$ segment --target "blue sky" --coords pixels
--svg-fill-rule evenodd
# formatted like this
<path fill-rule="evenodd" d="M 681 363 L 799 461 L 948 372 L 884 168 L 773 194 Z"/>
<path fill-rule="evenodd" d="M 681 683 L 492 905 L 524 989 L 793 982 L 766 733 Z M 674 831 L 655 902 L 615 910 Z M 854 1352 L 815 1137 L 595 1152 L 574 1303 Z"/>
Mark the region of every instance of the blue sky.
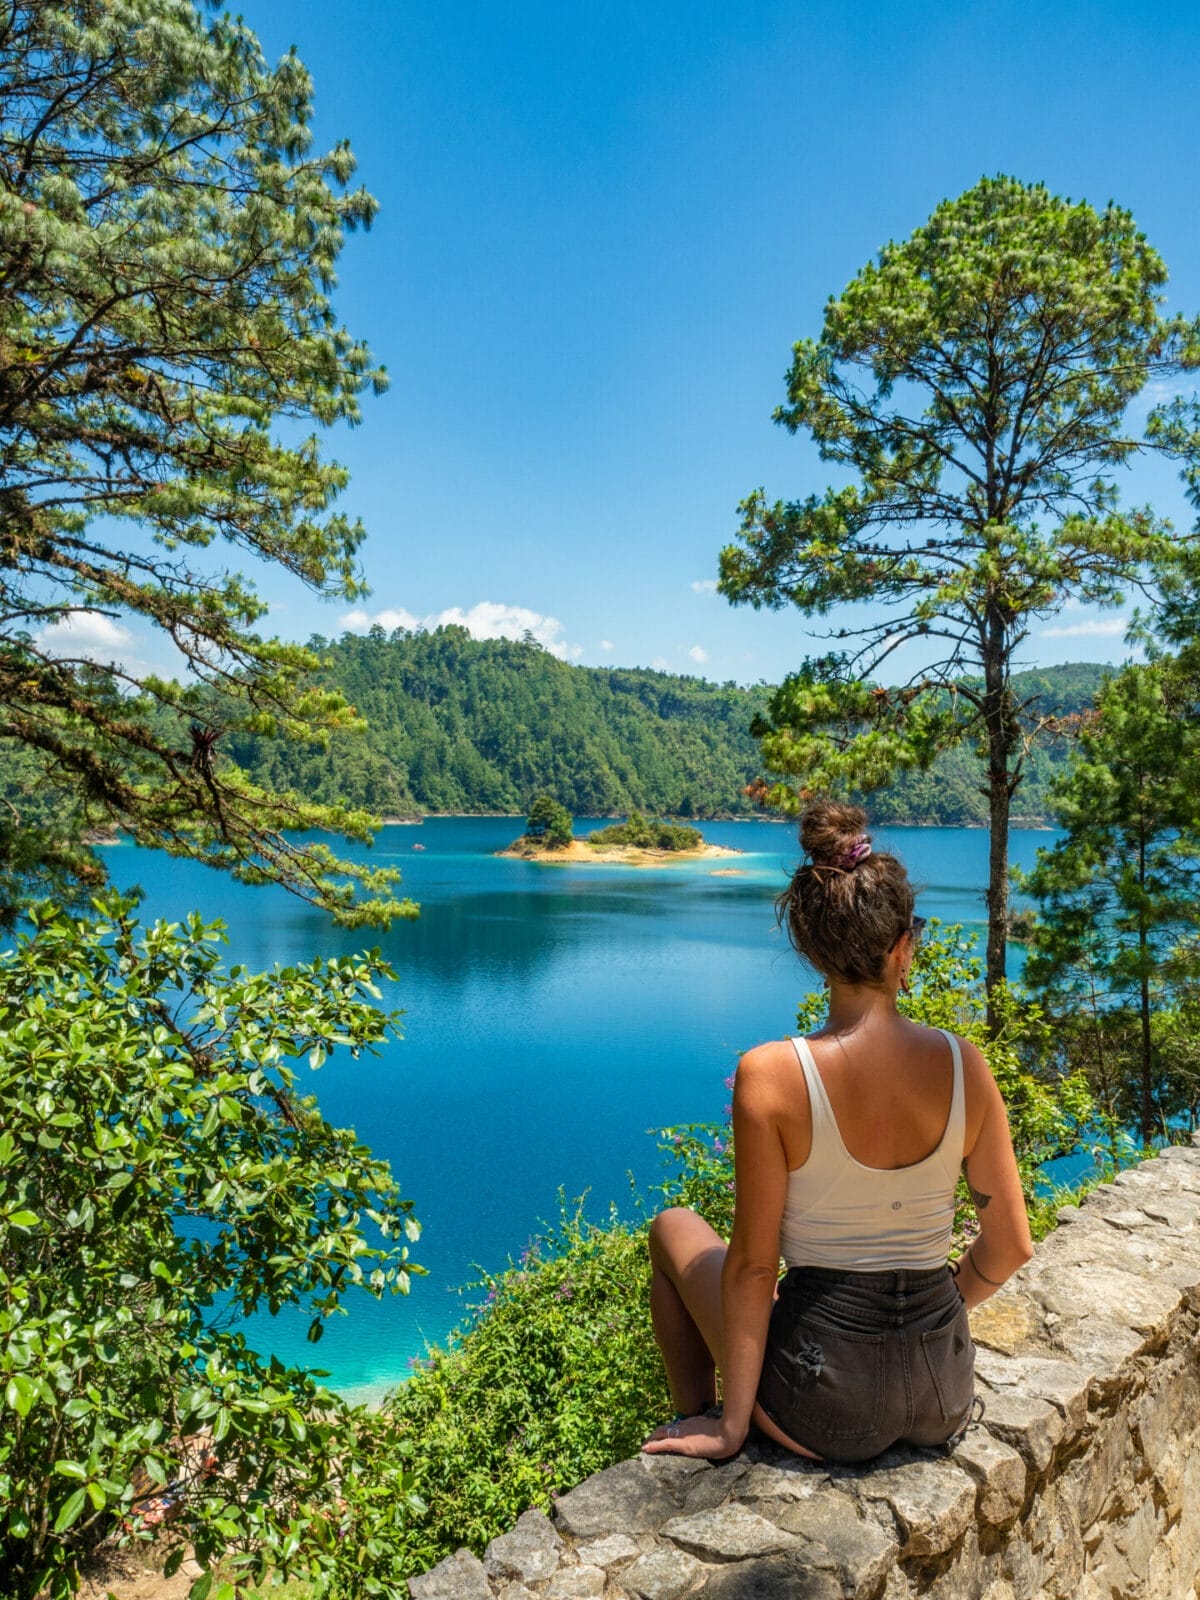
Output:
<path fill-rule="evenodd" d="M 736 503 L 755 486 L 792 498 L 823 486 L 827 474 L 810 447 L 772 424 L 793 339 L 818 332 L 823 305 L 890 238 L 907 236 L 941 200 L 1000 170 L 1100 204 L 1111 197 L 1130 208 L 1171 269 L 1170 304 L 1200 310 L 1198 106 L 1194 10 L 1185 4 L 945 3 L 608 3 L 596 6 L 364 0 L 245 0 L 244 13 L 272 58 L 294 43 L 315 78 L 318 139 L 349 138 L 381 210 L 375 228 L 347 245 L 336 306 L 390 370 L 390 393 L 365 402 L 364 425 L 329 442 L 353 474 L 343 505 L 367 521 L 368 613 L 389 620 L 462 615 L 481 629 L 513 626 L 517 611 L 552 648 L 587 663 L 656 664 L 722 678 L 776 680 L 818 646 L 801 616 L 736 610 L 704 588 L 737 524 Z M 1079 611 L 1028 645 L 1030 661 L 1121 659 L 1122 638 Z M 340 633 L 345 613 L 264 572 L 274 629 L 291 637 Z M 1130 475 L 1129 497 L 1193 522 L 1173 474 L 1149 469 Z"/>

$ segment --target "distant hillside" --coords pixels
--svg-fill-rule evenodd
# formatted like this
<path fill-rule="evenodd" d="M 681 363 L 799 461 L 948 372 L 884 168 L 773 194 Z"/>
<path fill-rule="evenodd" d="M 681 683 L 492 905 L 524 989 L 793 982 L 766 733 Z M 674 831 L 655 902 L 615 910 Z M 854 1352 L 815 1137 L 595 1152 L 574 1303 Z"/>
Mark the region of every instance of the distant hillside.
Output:
<path fill-rule="evenodd" d="M 351 636 L 320 647 L 332 664 L 328 675 L 369 722 L 365 738 L 337 738 L 325 753 L 254 740 L 229 741 L 228 753 L 261 781 L 329 800 L 346 799 L 388 816 L 430 812 L 524 812 L 537 792 L 549 791 L 576 815 L 643 813 L 701 817 L 752 811 L 742 791 L 758 770 L 757 746 L 747 731 L 755 714 L 764 711 L 768 692 L 651 671 L 570 666 L 534 644 L 499 639 L 475 641 L 463 627 L 449 626 L 427 633 Z"/>
<path fill-rule="evenodd" d="M 567 665 L 533 643 L 472 639 L 465 628 L 451 626 L 429 632 L 351 635 L 318 646 L 331 663 L 326 678 L 340 688 L 370 724 L 364 737 L 338 737 L 325 752 L 252 739 L 230 740 L 226 751 L 259 781 L 325 801 L 346 800 L 385 815 L 486 812 L 523 813 L 537 793 L 547 790 L 576 815 L 623 815 L 635 809 L 651 814 L 702 818 L 751 814 L 743 789 L 761 770 L 757 746 L 747 731 L 756 713 L 764 712 L 770 691 L 645 670 Z M 974 824 L 987 818 L 977 761 L 963 748 L 941 759 L 930 773 L 907 773 L 867 801 L 874 821 Z M 1106 669 L 1089 664 L 1024 673 L 1016 682 L 1023 698 L 1038 693 L 1045 711 L 1063 715 L 1089 706 Z M 1033 820 L 1045 815 L 1045 787 L 1066 753 L 1061 739 L 1038 749 L 1015 803 L 1016 817 Z"/>

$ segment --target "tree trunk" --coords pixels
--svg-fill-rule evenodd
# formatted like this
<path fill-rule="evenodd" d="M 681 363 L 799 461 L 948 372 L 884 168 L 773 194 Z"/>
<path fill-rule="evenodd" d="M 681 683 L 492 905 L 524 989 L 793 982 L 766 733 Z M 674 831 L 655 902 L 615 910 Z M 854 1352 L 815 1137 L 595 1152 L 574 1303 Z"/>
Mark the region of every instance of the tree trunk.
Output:
<path fill-rule="evenodd" d="M 1149 943 L 1145 905 L 1146 860 L 1146 839 L 1144 829 L 1139 838 L 1139 885 L 1142 892 L 1142 903 L 1139 913 L 1139 955 L 1141 971 L 1140 990 L 1141 1056 L 1141 1099 L 1140 1112 L 1142 1147 L 1149 1147 L 1153 1134 L 1153 1104 L 1152 1093 L 1153 1081 L 1149 965 Z"/>
<path fill-rule="evenodd" d="M 1009 765 L 1016 736 L 1007 680 L 1007 659 L 1003 623 L 997 615 L 988 620 L 984 648 L 985 688 L 983 710 L 987 744 L 987 790 L 990 834 L 988 886 L 984 896 L 988 915 L 986 958 L 987 1026 L 994 1033 L 998 1023 L 995 1007 L 995 992 L 1005 978 L 1008 925 L 1009 855 L 1009 826 L 1013 780 Z"/>

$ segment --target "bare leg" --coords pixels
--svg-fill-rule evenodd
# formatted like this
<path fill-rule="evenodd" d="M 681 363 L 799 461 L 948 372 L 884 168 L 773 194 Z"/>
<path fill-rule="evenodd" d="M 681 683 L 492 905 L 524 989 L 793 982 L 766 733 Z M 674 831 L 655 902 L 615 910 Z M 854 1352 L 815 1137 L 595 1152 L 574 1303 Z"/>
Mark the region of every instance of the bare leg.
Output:
<path fill-rule="evenodd" d="M 649 1246 L 652 1265 L 651 1308 L 655 1337 L 661 1352 L 674 1405 L 680 1411 L 691 1416 L 707 1408 L 715 1399 L 716 1371 L 722 1356 L 721 1278 L 727 1247 L 720 1237 L 699 1215 L 683 1207 L 658 1213 L 651 1224 Z M 756 1404 L 753 1413 L 754 1423 L 778 1443 L 800 1455 L 817 1460 L 823 1459 L 786 1435 Z M 659 1429 L 653 1437 L 659 1437 L 666 1429 Z"/>
<path fill-rule="evenodd" d="M 716 1369 L 721 1353 L 721 1274 L 727 1247 L 714 1230 L 693 1211 L 677 1207 L 656 1215 L 651 1226 L 649 1244 L 652 1270 L 650 1301 L 655 1337 L 661 1352 L 673 1401 L 678 1411 L 691 1415 L 708 1408 L 715 1399 Z"/>

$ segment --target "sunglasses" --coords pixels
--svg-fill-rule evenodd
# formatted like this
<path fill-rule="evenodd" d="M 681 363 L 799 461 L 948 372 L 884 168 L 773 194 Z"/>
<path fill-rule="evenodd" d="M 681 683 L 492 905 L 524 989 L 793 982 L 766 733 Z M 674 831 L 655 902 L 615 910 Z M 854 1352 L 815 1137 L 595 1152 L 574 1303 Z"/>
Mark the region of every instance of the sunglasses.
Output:
<path fill-rule="evenodd" d="M 914 944 L 918 943 L 927 924 L 927 918 L 918 915 L 914 915 L 910 926 L 910 930 Z"/>

